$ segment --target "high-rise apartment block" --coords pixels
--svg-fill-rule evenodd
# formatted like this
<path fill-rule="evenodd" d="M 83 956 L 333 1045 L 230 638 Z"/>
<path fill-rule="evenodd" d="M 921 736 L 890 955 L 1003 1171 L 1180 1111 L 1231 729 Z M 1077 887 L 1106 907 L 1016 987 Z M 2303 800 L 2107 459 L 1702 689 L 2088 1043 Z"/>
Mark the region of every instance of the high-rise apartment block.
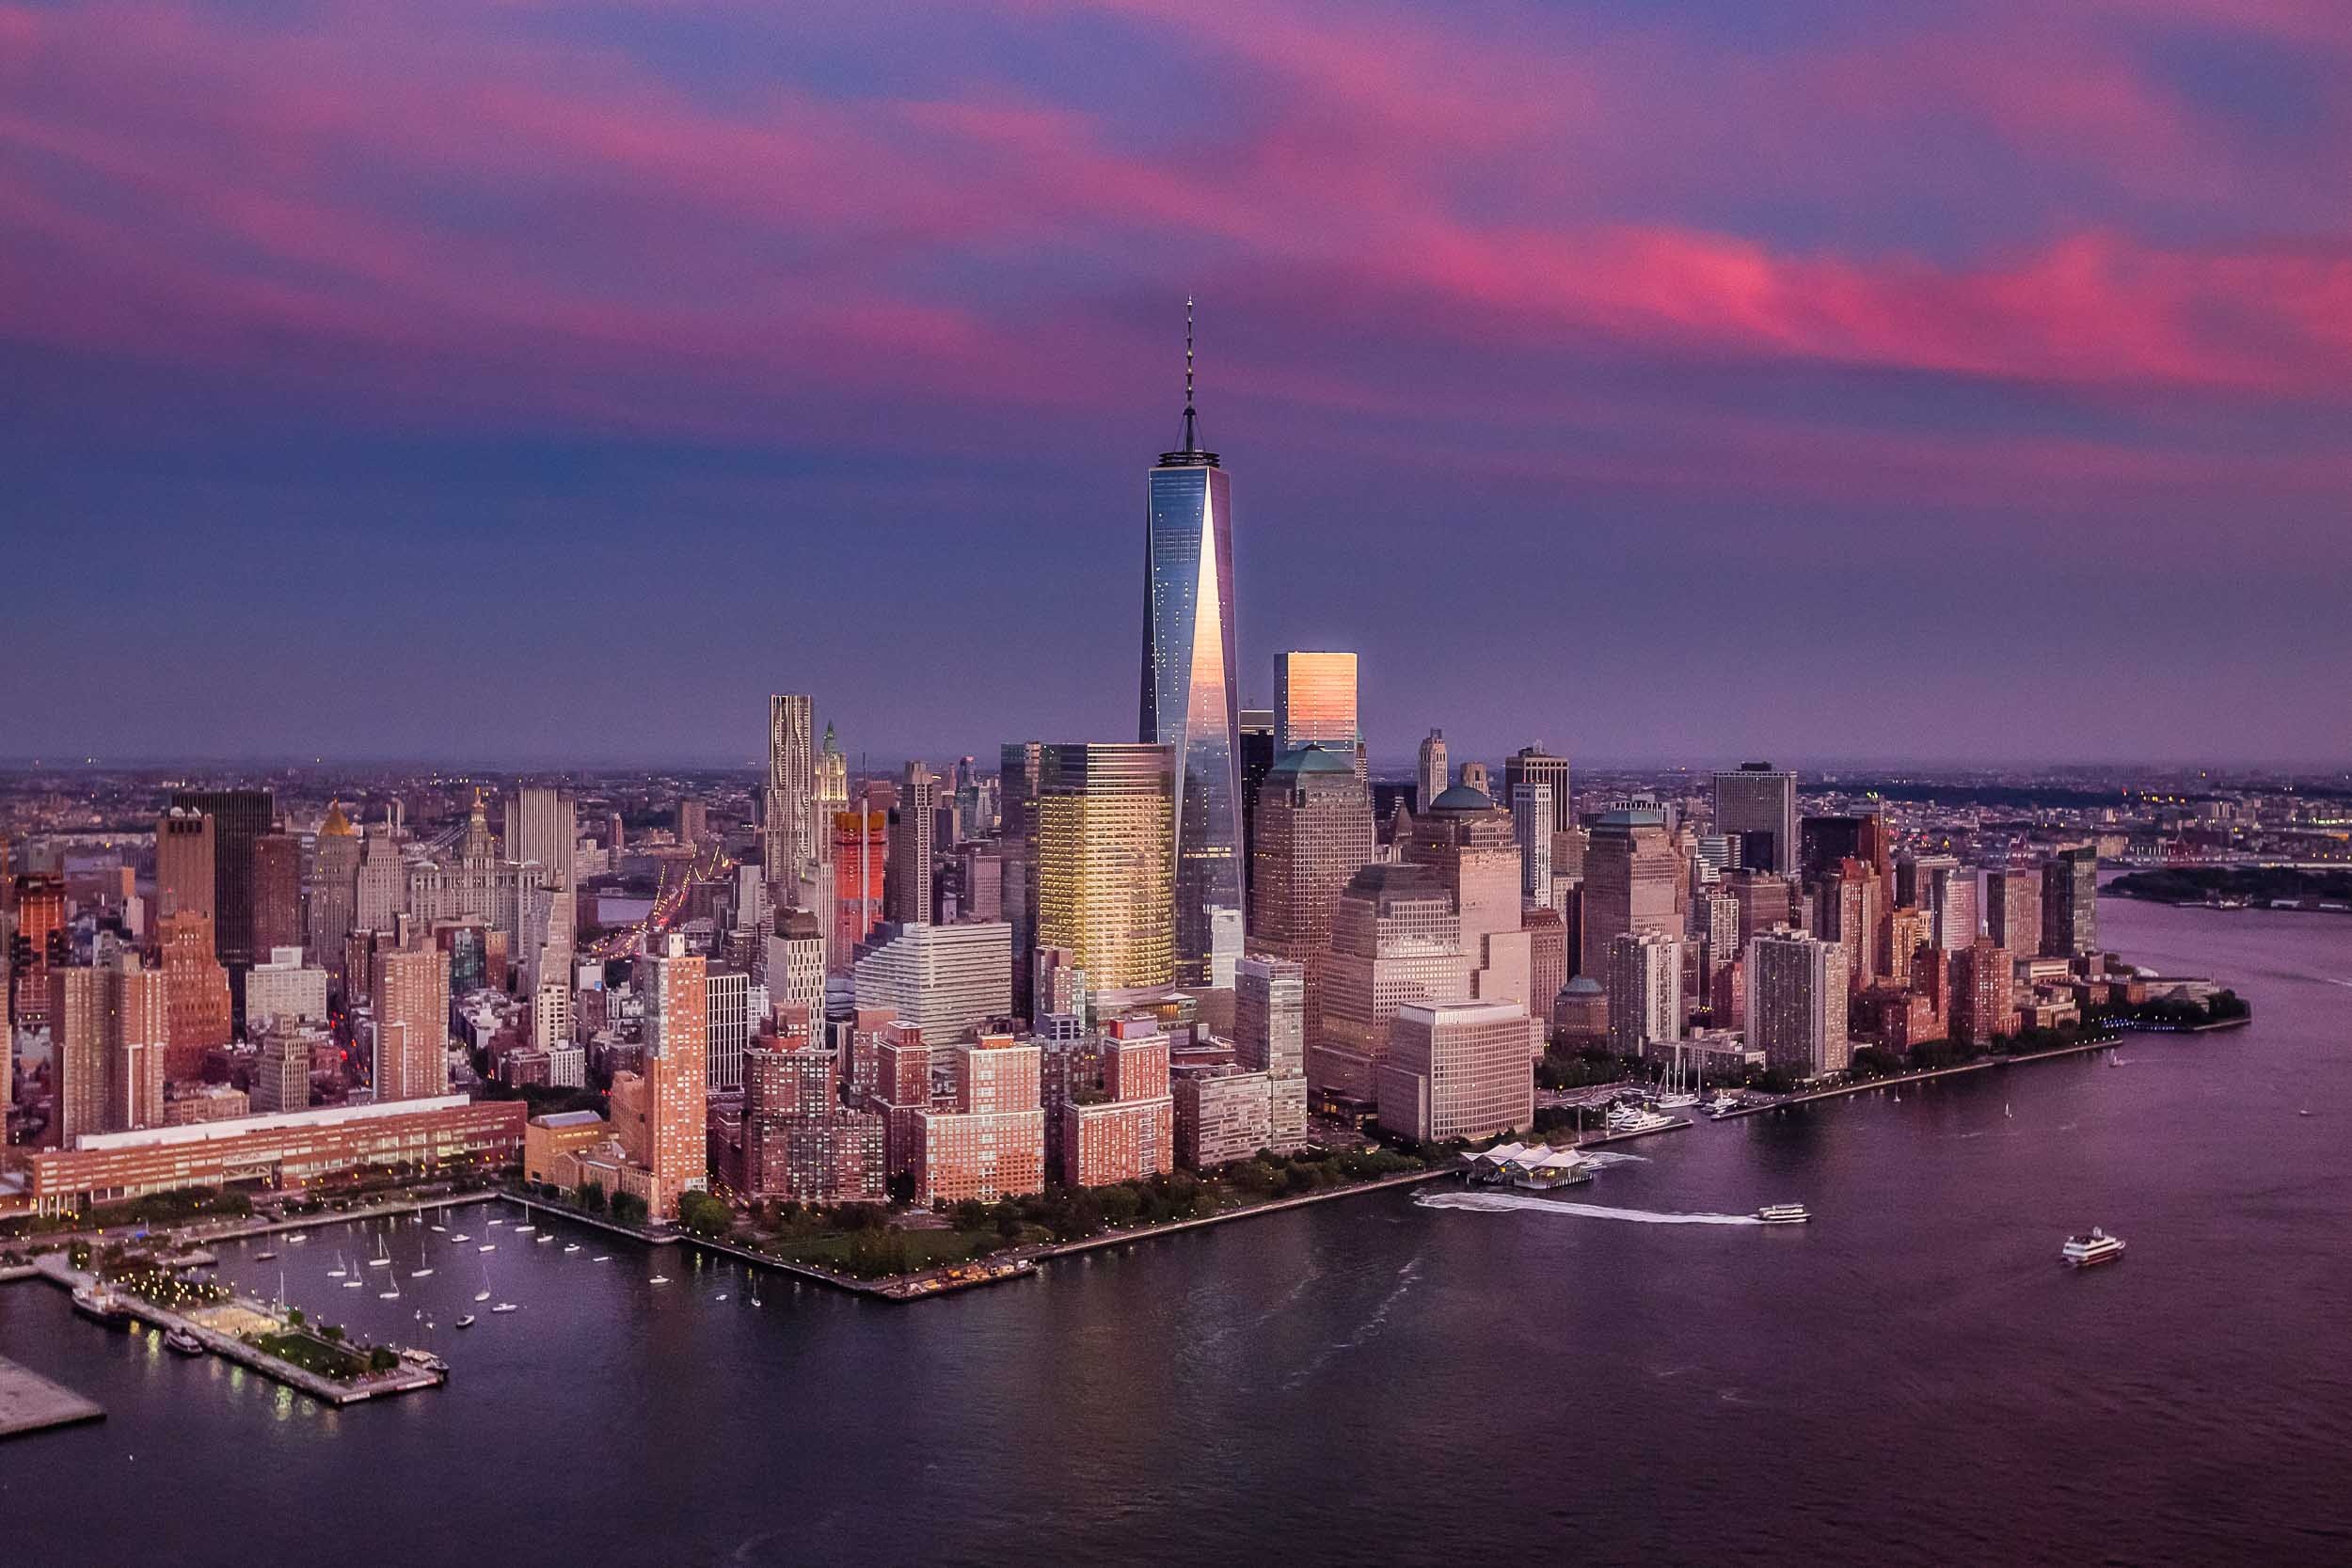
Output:
<path fill-rule="evenodd" d="M 1789 931 L 1759 935 L 1749 946 L 1746 961 L 1746 1025 L 1750 1046 L 1765 1052 L 1767 1065 L 1805 1080 L 1846 1069 L 1850 1054 L 1847 1014 L 1849 989 L 1844 946 Z"/>
<path fill-rule="evenodd" d="M 666 939 L 665 952 L 639 958 L 635 981 L 644 999 L 644 1068 L 638 1092 L 642 1129 L 637 1158 L 651 1175 L 650 1212 L 655 1219 L 674 1219 L 680 1193 L 707 1188 L 708 1167 L 706 1136 L 708 969 L 707 958 L 687 954 L 683 937 L 674 933 Z M 620 1086 L 615 1077 L 615 1119 L 620 1113 Z"/>
<path fill-rule="evenodd" d="M 1060 1180 L 1078 1188 L 1131 1180 L 1171 1171 L 1175 1156 L 1174 1102 L 1170 1092 L 1168 1038 L 1153 1022 L 1120 1019 L 1106 1025 L 1096 1053 L 1102 1079 L 1100 1095 L 1071 1096 L 1060 1106 Z"/>
<path fill-rule="evenodd" d="M 1604 984 L 1607 995 L 1610 1048 L 1617 1055 L 1655 1057 L 1683 1035 L 1683 944 L 1677 937 L 1662 933 L 1620 934 L 1612 939 Z"/>
<path fill-rule="evenodd" d="M 885 905 L 888 918 L 903 925 L 928 924 L 932 918 L 932 867 L 939 781 L 919 759 L 906 763 L 897 808 L 889 815 L 889 847 Z"/>
<path fill-rule="evenodd" d="M 2042 909 L 2042 874 L 2040 866 L 1994 869 L 1985 875 L 1985 906 L 1987 932 L 1997 945 L 2014 955 L 2028 957 L 2040 955 L 2043 930 Z"/>
<path fill-rule="evenodd" d="M 952 1109 L 915 1111 L 910 1168 L 918 1203 L 950 1203 L 969 1199 L 991 1203 L 1002 1196 L 1035 1193 L 1043 1190 L 1044 1114 L 1040 1094 L 1041 1048 L 1000 1034 L 958 1047 L 954 1053 Z"/>
<path fill-rule="evenodd" d="M 1236 965 L 1233 1029 L 1236 1059 L 1242 1068 L 1263 1073 L 1266 1081 L 1266 1147 L 1285 1151 L 1303 1146 L 1307 1135 L 1306 1043 L 1312 1037 L 1307 1024 L 1307 971 L 1301 963 L 1274 957 L 1249 956 Z"/>
<path fill-rule="evenodd" d="M 374 956 L 370 992 L 373 1022 L 373 1079 L 376 1101 L 441 1097 L 449 1092 L 448 1036 L 450 1008 L 451 963 L 449 955 L 436 946 L 379 950 Z"/>

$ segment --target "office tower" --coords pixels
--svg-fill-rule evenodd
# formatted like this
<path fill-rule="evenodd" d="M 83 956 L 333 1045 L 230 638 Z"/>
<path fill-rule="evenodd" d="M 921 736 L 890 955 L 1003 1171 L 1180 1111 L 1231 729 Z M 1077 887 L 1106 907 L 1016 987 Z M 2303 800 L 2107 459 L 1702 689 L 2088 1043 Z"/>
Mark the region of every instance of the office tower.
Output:
<path fill-rule="evenodd" d="M 884 917 L 889 821 L 885 813 L 864 809 L 833 813 L 834 925 L 826 958 L 830 973 L 849 974 L 857 947 L 867 941 Z"/>
<path fill-rule="evenodd" d="M 1748 762 L 1734 771 L 1719 771 L 1713 777 L 1714 832 L 1739 842 L 1739 864 L 1789 877 L 1798 873 L 1800 845 L 1796 800 L 1796 774 L 1775 769 L 1767 762 Z"/>
<path fill-rule="evenodd" d="M 774 932 L 765 937 L 764 980 L 772 1011 L 780 1015 L 787 1007 L 803 1007 L 812 1019 L 824 1017 L 826 958 L 818 917 L 806 911 L 786 911 L 777 915 Z"/>
<path fill-rule="evenodd" d="M 1423 1143 L 1483 1138 L 1532 1127 L 1534 1112 L 1533 1058 L 1541 1053 L 1541 1028 L 1523 1007 L 1514 1004 L 1478 1002 L 1405 1005 L 1397 1013 L 1391 1045 L 1378 1075 L 1378 1117 L 1383 1128 Z"/>
<path fill-rule="evenodd" d="M 639 958 L 635 980 L 644 998 L 644 1068 L 642 1085 L 643 1163 L 650 1173 L 653 1195 L 647 1207 L 654 1219 L 675 1219 L 679 1194 L 707 1187 L 706 1067 L 707 1058 L 707 959 L 688 954 L 682 934 L 670 933 L 661 953 Z"/>
<path fill-rule="evenodd" d="M 2094 846 L 2084 845 L 2059 850 L 2042 865 L 2042 956 L 2072 958 L 2099 951 L 2097 914 L 2097 853 Z"/>
<path fill-rule="evenodd" d="M 971 1037 L 983 1026 L 1011 1014 L 1010 927 L 1003 922 L 944 925 L 887 923 L 853 965 L 855 1000 L 858 1008 L 886 1008 L 938 1045 Z"/>
<path fill-rule="evenodd" d="M 992 1035 L 955 1049 L 952 1065 L 953 1109 L 913 1111 L 909 1168 L 918 1203 L 984 1202 L 1043 1191 L 1044 1113 L 1041 1098 L 1041 1049 L 1007 1035 Z"/>
<path fill-rule="evenodd" d="M 1358 704 L 1358 656 L 1353 652 L 1291 651 L 1281 654 L 1278 660 L 1277 755 L 1312 745 L 1334 751 L 1349 760 L 1353 771 L 1361 779 L 1367 771 Z"/>
<path fill-rule="evenodd" d="M 377 1102 L 446 1095 L 449 1088 L 448 1037 L 452 967 L 449 955 L 437 947 L 379 949 L 374 958 L 370 990 L 374 1023 L 373 1081 Z"/>
<path fill-rule="evenodd" d="M 1038 946 L 1066 949 L 1107 1006 L 1155 994 L 1178 979 L 1173 902 L 1174 767 L 1171 748 L 1153 744 L 1075 744 L 1048 745 L 1042 752 L 1037 831 Z"/>
<path fill-rule="evenodd" d="M 1240 750 L 1239 774 L 1243 806 L 1244 889 L 1245 898 L 1254 898 L 1256 813 L 1262 784 L 1279 755 L 1273 709 L 1241 709 L 1238 731 Z"/>
<path fill-rule="evenodd" d="M 1310 1029 L 1314 1016 L 1315 975 L 1328 944 L 1331 920 L 1340 895 L 1355 873 L 1376 857 L 1370 789 L 1355 772 L 1348 752 L 1310 747 L 1285 752 L 1269 770 L 1256 802 L 1257 846 L 1253 854 L 1251 939 L 1255 951 L 1304 966 L 1308 975 Z"/>
<path fill-rule="evenodd" d="M 1434 729 L 1420 744 L 1417 769 L 1416 809 L 1424 809 L 1448 788 L 1449 773 L 1447 746 L 1440 729 Z"/>
<path fill-rule="evenodd" d="M 1850 857 L 1837 863 L 1819 883 L 1813 934 L 1820 939 L 1838 942 L 1846 951 L 1849 980 L 1856 986 L 1867 985 L 1879 971 L 1879 946 L 1883 882 L 1874 868 L 1864 861 Z"/>
<path fill-rule="evenodd" d="M 992 840 L 970 840 L 959 846 L 956 852 L 956 918 L 993 921 L 1005 919 L 1005 900 L 1003 895 L 1004 868 L 1007 863 Z"/>
<path fill-rule="evenodd" d="M 362 847 L 358 832 L 336 803 L 332 802 L 317 834 L 312 863 L 307 918 L 307 943 L 313 958 L 340 982 L 344 959 L 344 944 L 356 916 Z"/>
<path fill-rule="evenodd" d="M 324 967 L 304 962 L 304 948 L 298 945 L 274 949 L 266 961 L 256 964 L 246 976 L 246 1018 L 249 1034 L 259 1036 L 264 1024 L 272 1021 L 287 1023 L 326 1023 L 328 1016 L 328 978 Z"/>
<path fill-rule="evenodd" d="M 927 924 L 932 919 L 932 863 L 938 800 L 938 780 L 919 759 L 906 763 L 898 805 L 889 816 L 889 852 L 885 901 L 887 918 L 905 925 Z"/>
<path fill-rule="evenodd" d="M 676 840 L 681 846 L 696 847 L 708 837 L 707 803 L 690 796 L 680 796 L 675 806 L 674 830 Z"/>
<path fill-rule="evenodd" d="M 1504 799 L 1516 800 L 1516 791 L 1521 784 L 1543 784 L 1549 787 L 1552 816 L 1545 829 L 1546 833 L 1567 832 L 1577 826 L 1572 799 L 1570 760 L 1545 752 L 1539 743 L 1524 747 L 1504 762 Z"/>
<path fill-rule="evenodd" d="M 707 1095 L 715 1096 L 741 1089 L 743 1083 L 743 1055 L 754 1032 L 751 1012 L 751 981 L 748 974 L 725 969 L 707 969 L 704 981 L 705 1054 L 704 1077 Z"/>
<path fill-rule="evenodd" d="M 1683 951 L 1680 940 L 1665 933 L 1621 934 L 1612 939 L 1605 982 L 1610 1048 L 1616 1055 L 1647 1057 L 1661 1054 L 1657 1048 L 1681 1038 L 1683 1031 Z"/>
<path fill-rule="evenodd" d="M 998 838 L 1007 860 L 1003 893 L 1007 922 L 1014 927 L 1015 1008 L 1024 1016 L 1033 1016 L 1026 972 L 1036 943 L 1037 857 L 1037 811 L 1045 745 L 1037 741 L 1005 742 L 1000 749 L 1000 819 Z"/>
<path fill-rule="evenodd" d="M 1756 936 L 1797 922 L 1796 889 L 1789 881 L 1768 871 L 1739 868 L 1727 874 L 1721 884 L 1737 907 L 1741 948 Z"/>
<path fill-rule="evenodd" d="M 1418 863 L 1382 863 L 1367 865 L 1351 879 L 1336 908 L 1322 994 L 1320 1032 L 1310 1040 L 1309 1079 L 1317 1089 L 1368 1105 L 1377 1100 L 1378 1066 L 1386 1054 L 1398 1008 L 1406 1004 L 1465 1001 L 1471 997 L 1471 964 L 1462 946 L 1460 915 L 1448 890 L 1430 867 Z"/>
<path fill-rule="evenodd" d="M 761 843 L 765 873 L 780 905 L 795 903 L 803 880 L 810 876 L 819 854 L 817 786 L 817 756 L 811 696 L 804 694 L 771 694 L 769 764 L 764 792 Z"/>
<path fill-rule="evenodd" d="M 180 809 L 210 816 L 214 821 L 215 888 L 213 912 L 217 958 L 237 976 L 253 962 L 260 948 L 254 934 L 254 844 L 272 830 L 276 816 L 274 797 L 268 790 L 228 789 L 175 792 L 172 804 Z"/>
<path fill-rule="evenodd" d="M 167 1078 L 174 1082 L 199 1077 L 207 1052 L 230 1044 L 233 1034 L 228 970 L 214 958 L 212 922 L 200 913 L 189 911 L 165 917 L 157 932 L 159 972 L 164 980 L 167 1014 Z"/>
<path fill-rule="evenodd" d="M 1799 871 L 1803 881 L 1809 886 L 1834 873 L 1845 859 L 1870 860 L 1866 851 L 1875 847 L 1877 818 L 1873 816 L 1839 815 L 1809 815 L 1801 818 L 1799 828 Z"/>
<path fill-rule="evenodd" d="M 1665 826 L 1664 813 L 1654 800 L 1635 800 L 1614 803 L 1594 822 L 1585 854 L 1579 973 L 1598 977 L 1606 973 L 1609 944 L 1617 935 L 1652 933 L 1674 934 L 1681 928 L 1680 895 L 1684 862 Z"/>
<path fill-rule="evenodd" d="M 1569 934 L 1564 914 L 1556 908 L 1531 909 L 1523 918 L 1530 943 L 1530 981 L 1531 1011 L 1539 1018 L 1546 1016 L 1551 1003 L 1569 977 Z"/>
<path fill-rule="evenodd" d="M 2028 957 L 2040 955 L 2042 929 L 2042 875 L 2039 866 L 1994 869 L 1986 874 L 1986 923 L 1991 937 L 2000 946 L 2012 954 Z"/>
<path fill-rule="evenodd" d="M 1282 1151 L 1303 1146 L 1306 1139 L 1307 973 L 1302 964 L 1278 958 L 1251 955 L 1236 965 L 1234 1024 L 1235 1057 L 1242 1067 L 1265 1075 L 1267 1147 Z"/>
<path fill-rule="evenodd" d="M 505 802 L 505 849 L 507 859 L 517 863 L 535 862 L 543 868 L 543 883 L 550 889 L 577 892 L 576 855 L 577 829 L 575 798 L 567 791 L 548 786 L 524 785 Z"/>
<path fill-rule="evenodd" d="M 1980 929 L 1978 915 L 1978 876 L 1973 868 L 1951 865 L 1938 868 L 1933 875 L 1931 905 L 1935 943 L 1947 953 L 1963 951 L 1974 942 Z"/>
<path fill-rule="evenodd" d="M 1522 781 L 1510 785 L 1513 833 L 1519 849 L 1522 897 L 1525 902 L 1547 908 L 1552 904 L 1553 785 L 1549 783 Z"/>
<path fill-rule="evenodd" d="M 1408 835 L 1399 848 L 1399 861 L 1431 868 L 1451 898 L 1459 920 L 1460 945 L 1472 963 L 1472 996 L 1480 1000 L 1518 1000 L 1524 1007 L 1532 1003 L 1530 944 L 1524 931 L 1520 853 L 1510 815 L 1475 788 L 1456 784 L 1412 818 Z"/>
<path fill-rule="evenodd" d="M 304 1110 L 309 1107 L 312 1041 L 321 1036 L 292 1024 L 270 1028 L 263 1036 L 251 1090 L 251 1109 L 258 1114 L 274 1114 Z"/>
<path fill-rule="evenodd" d="M 367 833 L 362 844 L 353 918 L 353 928 L 364 931 L 391 931 L 398 916 L 407 911 L 406 878 L 394 831 L 389 820 Z"/>
<path fill-rule="evenodd" d="M 1849 1062 L 1847 1014 L 1849 986 L 1842 945 L 1791 932 L 1774 932 L 1758 936 L 1749 946 L 1746 966 L 1746 1028 L 1750 1047 L 1765 1052 L 1767 1066 L 1805 1080 L 1846 1069 Z"/>
<path fill-rule="evenodd" d="M 1162 455 L 1148 476 L 1148 530 L 1139 741 L 1168 748 L 1172 766 L 1175 978 L 1187 986 L 1207 982 L 1216 959 L 1220 911 L 1230 926 L 1243 914 L 1241 808 L 1230 486 L 1216 454 L 1198 447 L 1193 400 L 1190 308 L 1188 303 L 1184 447 Z"/>
<path fill-rule="evenodd" d="M 1172 1170 L 1175 1157 L 1174 1107 L 1169 1080 L 1169 1040 L 1155 1021 L 1120 1019 L 1106 1026 L 1094 1057 L 1100 1071 L 1099 1091 L 1090 1095 L 1069 1095 L 1058 1104 L 1060 1180 L 1069 1187 L 1086 1187 L 1142 1180 Z"/>
<path fill-rule="evenodd" d="M 156 911 L 159 917 L 186 912 L 201 914 L 209 924 L 215 918 L 215 832 L 213 818 L 201 813 L 174 805 L 157 822 Z"/>
<path fill-rule="evenodd" d="M 1981 1050 L 2016 1031 L 2017 1018 L 2011 1002 L 2014 962 L 2011 954 L 1991 937 L 1981 937 L 1951 956 L 1951 1013 L 1948 1035 L 1953 1040 Z"/>
<path fill-rule="evenodd" d="M 536 863 L 519 863 L 502 854 L 500 843 L 487 827 L 485 801 L 477 790 L 465 829 L 453 854 L 437 861 L 421 861 L 407 867 L 407 911 L 419 927 L 430 927 L 445 921 L 477 921 L 503 935 L 510 954 L 521 948 L 524 931 L 522 912 L 532 890 L 547 887 L 547 868 Z"/>
<path fill-rule="evenodd" d="M 258 836 L 251 846 L 253 894 L 252 954 L 257 963 L 279 947 L 300 947 L 307 939 L 302 911 L 299 841 L 293 835 L 278 831 Z"/>

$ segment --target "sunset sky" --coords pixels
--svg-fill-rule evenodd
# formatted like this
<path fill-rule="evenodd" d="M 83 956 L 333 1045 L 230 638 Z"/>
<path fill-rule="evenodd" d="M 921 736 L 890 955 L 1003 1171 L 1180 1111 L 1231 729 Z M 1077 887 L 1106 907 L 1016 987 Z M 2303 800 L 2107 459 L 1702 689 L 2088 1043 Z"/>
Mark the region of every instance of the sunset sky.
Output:
<path fill-rule="evenodd" d="M 764 693 L 807 689 L 853 752 L 941 758 L 1015 737 L 1134 737 L 1145 468 L 1179 434 L 1184 297 L 1199 297 L 1202 436 L 1233 475 L 1245 699 L 1269 706 L 1279 649 L 1357 648 L 1373 753 L 1401 757 L 1429 726 L 1492 753 L 1534 738 L 1583 758 L 2352 759 L 2352 7 L 2340 0 L 1452 5 L 534 3 L 229 0 L 208 5 L 0 3 L 0 756 L 752 760 L 764 745 Z"/>

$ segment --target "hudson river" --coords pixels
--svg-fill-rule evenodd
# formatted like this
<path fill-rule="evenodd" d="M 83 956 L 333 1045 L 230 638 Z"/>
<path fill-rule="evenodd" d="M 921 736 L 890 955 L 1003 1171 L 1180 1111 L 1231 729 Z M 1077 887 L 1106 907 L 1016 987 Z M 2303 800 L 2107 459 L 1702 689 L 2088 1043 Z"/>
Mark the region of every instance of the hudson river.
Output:
<path fill-rule="evenodd" d="M 0 1351 L 103 1403 L 106 1420 L 0 1446 L 0 1555 L 18 1564 L 723 1564 L 909 1562 L 2292 1563 L 2352 1559 L 2352 920 L 2313 914 L 2194 911 L 2106 899 L 2106 942 L 2161 972 L 2217 974 L 2253 1002 L 2252 1027 L 2201 1037 L 2127 1036 L 2120 1052 L 1984 1072 L 1647 1139 L 1565 1201 L 1622 1212 L 1433 1210 L 1405 1192 L 1348 1200 L 1050 1266 L 1045 1276 L 906 1307 L 766 1280 L 755 1307 L 744 1272 L 561 1227 L 548 1246 L 467 1210 L 464 1245 L 417 1227 L 323 1227 L 272 1265 L 227 1248 L 224 1272 L 358 1327 L 412 1337 L 422 1307 L 454 1370 L 447 1389 L 335 1413 L 211 1359 L 191 1363 L 78 1321 L 47 1284 L 0 1286 Z M 2065 1233 L 2097 1223 L 2128 1239 L 2122 1264 L 2075 1275 L 2056 1260 Z M 383 1235 L 396 1259 L 397 1304 L 325 1276 Z M 1740 1216 L 1782 1199 L 1809 1205 L 1811 1227 L 1649 1223 L 1652 1214 Z M 507 1316 L 473 1307 L 485 1273 Z"/>

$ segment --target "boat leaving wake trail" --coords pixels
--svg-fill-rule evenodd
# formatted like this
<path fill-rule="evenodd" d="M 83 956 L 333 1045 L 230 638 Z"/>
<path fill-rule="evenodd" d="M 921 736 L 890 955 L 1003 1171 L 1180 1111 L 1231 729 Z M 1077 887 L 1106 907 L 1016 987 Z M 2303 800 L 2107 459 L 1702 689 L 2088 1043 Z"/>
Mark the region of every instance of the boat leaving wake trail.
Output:
<path fill-rule="evenodd" d="M 1578 1203 L 1506 1193 L 1423 1192 L 1413 1199 L 1417 1207 L 1493 1212 L 1534 1212 L 1658 1225 L 1692 1225 L 1759 1227 L 1763 1222 L 1751 1215 L 1647 1212 Z"/>

